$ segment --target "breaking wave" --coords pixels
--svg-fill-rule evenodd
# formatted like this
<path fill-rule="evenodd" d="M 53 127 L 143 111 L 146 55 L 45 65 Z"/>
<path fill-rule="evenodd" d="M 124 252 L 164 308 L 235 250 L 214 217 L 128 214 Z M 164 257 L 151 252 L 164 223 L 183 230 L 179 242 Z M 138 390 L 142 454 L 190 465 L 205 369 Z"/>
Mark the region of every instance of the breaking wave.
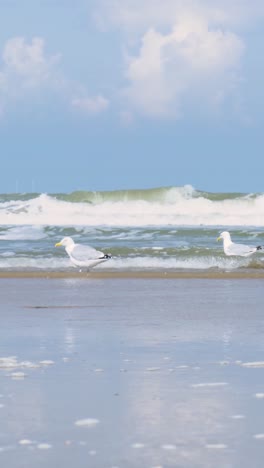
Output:
<path fill-rule="evenodd" d="M 98 191 L 99 192 L 81 191 L 65 194 L 0 194 L 0 225 L 53 225 L 62 226 L 70 225 L 95 226 L 99 225 L 122 226 L 168 225 L 191 226 L 264 226 L 264 194 L 218 193 L 211 193 L 195 190 L 192 186 L 168 187 L 140 190 Z"/>

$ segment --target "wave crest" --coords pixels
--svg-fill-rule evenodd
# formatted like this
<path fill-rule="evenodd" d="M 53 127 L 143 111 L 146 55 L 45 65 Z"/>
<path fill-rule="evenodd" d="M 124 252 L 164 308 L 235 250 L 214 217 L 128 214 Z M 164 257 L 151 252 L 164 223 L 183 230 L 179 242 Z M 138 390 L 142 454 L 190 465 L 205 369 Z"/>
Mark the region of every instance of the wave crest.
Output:
<path fill-rule="evenodd" d="M 183 187 L 165 187 L 142 190 L 126 190 L 100 192 L 80 191 L 69 194 L 27 194 L 11 196 L 6 194 L 0 195 L 0 223 L 4 225 L 18 224 L 43 225 L 84 225 L 139 226 L 150 225 L 223 226 L 264 226 L 264 194 L 215 193 L 215 194 L 195 190 L 192 186 L 187 185 Z"/>

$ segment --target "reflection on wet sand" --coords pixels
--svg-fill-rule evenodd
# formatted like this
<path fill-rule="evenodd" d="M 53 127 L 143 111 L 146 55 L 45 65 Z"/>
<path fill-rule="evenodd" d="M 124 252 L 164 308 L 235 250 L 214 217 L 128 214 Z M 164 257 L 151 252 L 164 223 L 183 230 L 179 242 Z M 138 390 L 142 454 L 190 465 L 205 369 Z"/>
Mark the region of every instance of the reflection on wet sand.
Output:
<path fill-rule="evenodd" d="M 3 465 L 13 468 L 58 467 L 58 462 L 66 468 L 101 467 L 165 468 L 188 467 L 218 468 L 231 467 L 248 468 L 252 460 L 256 460 L 254 467 L 260 467 L 264 455 L 263 432 L 263 364 L 264 348 L 263 341 L 262 290 L 258 281 L 234 281 L 228 285 L 225 281 L 187 280 L 108 280 L 88 283 L 82 280 L 6 280 L 2 292 L 0 343 L 0 380 L 1 384 L 0 455 Z M 26 308 L 30 302 L 44 305 L 42 309 Z M 15 281 L 17 295 L 12 295 Z M 22 375 L 14 379 L 14 373 Z"/>

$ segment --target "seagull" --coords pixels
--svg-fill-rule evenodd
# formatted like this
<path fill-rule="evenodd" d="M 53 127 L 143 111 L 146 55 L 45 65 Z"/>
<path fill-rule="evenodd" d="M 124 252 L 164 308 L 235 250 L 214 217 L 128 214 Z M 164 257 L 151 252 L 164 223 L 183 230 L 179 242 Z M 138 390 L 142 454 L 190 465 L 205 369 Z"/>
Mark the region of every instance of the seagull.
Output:
<path fill-rule="evenodd" d="M 239 256 L 246 257 L 250 256 L 256 252 L 263 249 L 263 248 L 264 247 L 260 246 L 255 247 L 242 244 L 234 243 L 232 242 L 231 237 L 229 232 L 225 231 L 220 234 L 216 241 L 223 240 L 223 244 L 224 252 L 227 256 Z"/>
<path fill-rule="evenodd" d="M 97 250 L 92 247 L 79 244 L 75 244 L 74 240 L 70 237 L 64 237 L 60 242 L 55 244 L 55 247 L 63 246 L 64 247 L 72 262 L 75 266 L 80 267 L 92 268 L 100 263 L 104 262 L 111 258 L 111 254 L 105 254 Z"/>

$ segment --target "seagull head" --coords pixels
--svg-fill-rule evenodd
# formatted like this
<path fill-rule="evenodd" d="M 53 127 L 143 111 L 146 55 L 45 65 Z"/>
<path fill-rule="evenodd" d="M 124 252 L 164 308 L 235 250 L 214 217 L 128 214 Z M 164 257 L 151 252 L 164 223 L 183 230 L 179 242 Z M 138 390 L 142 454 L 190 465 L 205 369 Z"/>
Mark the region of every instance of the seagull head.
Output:
<path fill-rule="evenodd" d="M 231 237 L 229 232 L 225 231 L 224 232 L 223 231 L 217 239 L 217 241 L 222 240 L 225 242 L 231 243 Z"/>
<path fill-rule="evenodd" d="M 70 237 L 64 237 L 60 242 L 55 244 L 55 248 L 56 247 L 64 246 L 66 248 L 74 245 L 74 242 L 72 238 Z"/>

